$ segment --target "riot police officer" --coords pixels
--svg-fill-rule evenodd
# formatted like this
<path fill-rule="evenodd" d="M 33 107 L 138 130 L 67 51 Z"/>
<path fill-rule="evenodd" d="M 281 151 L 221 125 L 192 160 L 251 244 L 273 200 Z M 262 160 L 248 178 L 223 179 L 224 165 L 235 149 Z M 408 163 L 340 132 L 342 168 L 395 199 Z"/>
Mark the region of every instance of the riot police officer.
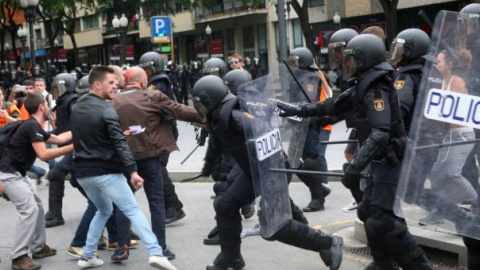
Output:
<path fill-rule="evenodd" d="M 231 268 L 236 269 L 241 269 L 246 265 L 240 252 L 241 247 L 240 234 L 242 228 L 239 210 L 241 206 L 253 200 L 255 196 L 250 165 L 244 132 L 248 125 L 245 121 L 254 121 L 255 117 L 239 110 L 241 99 L 230 93 L 223 80 L 216 76 L 204 76 L 197 82 L 192 90 L 194 105 L 197 111 L 207 119 L 207 124 L 212 137 L 220 144 L 227 153 L 231 154 L 237 164 L 231 173 L 236 177 L 232 186 L 215 198 L 214 205 L 220 242 L 221 251 L 215 259 L 213 263 L 207 266 L 206 270 L 215 270 Z M 338 269 L 341 264 L 343 239 L 337 236 L 331 236 L 313 229 L 302 223 L 291 220 L 285 223 L 267 240 L 275 240 L 301 248 L 319 252 L 322 259 L 330 269 Z"/>
<path fill-rule="evenodd" d="M 172 100 L 175 100 L 172 88 L 172 83 L 168 75 L 164 73 L 164 62 L 160 54 L 153 52 L 147 52 L 141 56 L 139 63 L 139 67 L 142 67 L 146 71 L 148 78 L 148 85 L 147 89 L 151 91 L 156 90 L 162 91 L 166 95 Z M 160 156 L 163 165 L 162 172 L 165 203 L 166 215 L 166 224 L 169 224 L 182 218 L 186 215 L 183 209 L 183 204 L 179 199 L 175 191 L 175 186 L 174 186 L 166 168 L 168 163 L 170 153 L 165 153 Z M 177 140 L 179 135 L 177 126 L 177 122 L 175 118 L 169 115 L 165 115 L 165 118 L 169 124 L 173 134 L 175 141 Z"/>
<path fill-rule="evenodd" d="M 357 210 L 357 214 L 364 224 L 369 244 L 374 260 L 366 269 L 395 269 L 389 258 L 393 258 L 402 269 L 434 269 L 408 230 L 403 219 L 396 216 L 393 211 L 395 194 L 400 172 L 406 136 L 401 116 L 397 94 L 393 87 L 393 83 L 390 74 L 393 70 L 390 65 L 386 62 L 385 45 L 378 37 L 370 34 L 364 34 L 352 38 L 347 45 L 343 53 L 343 70 L 344 80 L 355 76 L 359 82 L 356 87 L 344 92 L 334 99 L 328 99 L 323 102 L 304 105 L 296 108 L 277 104 L 285 111 L 284 116 L 294 115 L 307 116 L 331 114 L 342 115 L 345 111 L 354 110 L 354 124 L 357 130 L 360 147 L 350 164 L 346 164 L 344 180 L 347 186 L 351 184 L 356 184 L 361 178 L 360 172 L 370 164 L 370 176 L 362 203 Z"/>
<path fill-rule="evenodd" d="M 330 69 L 337 71 L 338 76 L 335 84 L 340 90 L 342 92 L 346 90 L 350 87 L 347 81 L 343 79 L 342 72 L 342 53 L 348 43 L 353 37 L 358 36 L 358 33 L 354 30 L 350 28 L 344 28 L 335 32 L 331 37 L 329 41 L 328 47 L 329 61 Z"/>
<path fill-rule="evenodd" d="M 71 178 L 75 178 L 73 167 L 73 151 L 63 156 L 62 160 L 56 163 L 55 167 L 49 171 L 47 177 L 50 182 L 49 189 L 49 199 L 48 203 L 49 207 L 49 211 L 45 215 L 46 223 L 46 227 L 52 227 L 62 225 L 65 223 L 62 213 L 62 200 L 64 196 L 64 191 L 65 187 L 64 180 L 70 172 Z M 53 110 L 56 114 L 56 127 L 53 132 L 54 134 L 58 134 L 69 131 L 71 130 L 70 119 L 71 108 L 76 101 L 78 96 L 76 92 L 76 81 L 70 74 L 66 73 L 56 75 L 52 83 L 52 96 L 56 97 L 56 105 Z"/>
<path fill-rule="evenodd" d="M 319 171 L 327 171 L 327 165 L 325 157 L 318 154 L 321 152 L 320 145 L 320 132 L 321 127 L 317 125 L 317 117 L 314 117 L 310 120 L 302 155 L 304 170 Z M 314 212 L 324 210 L 325 197 L 330 191 L 322 185 L 323 180 L 321 176 L 317 175 L 297 174 L 300 180 L 308 187 L 311 194 L 311 200 L 307 206 L 302 210 L 306 212 Z M 297 78 L 302 81 L 308 81 L 313 80 L 317 82 L 321 80 L 315 72 L 319 69 L 314 63 L 313 54 L 306 48 L 300 47 L 291 51 L 289 59 L 289 64 L 295 67 L 306 71 L 302 77 L 311 77 L 309 78 Z M 321 88 L 321 82 L 316 89 L 312 89 L 312 93 L 310 99 L 313 101 L 319 101 Z M 290 86 L 290 94 L 296 96 L 303 96 L 302 92 L 294 82 Z M 301 101 L 294 97 L 290 101 Z"/>
<path fill-rule="evenodd" d="M 218 58 L 211 58 L 205 62 L 202 71 L 202 76 L 209 75 L 214 75 L 219 77 L 222 78 L 229 72 L 227 65 L 222 59 Z"/>

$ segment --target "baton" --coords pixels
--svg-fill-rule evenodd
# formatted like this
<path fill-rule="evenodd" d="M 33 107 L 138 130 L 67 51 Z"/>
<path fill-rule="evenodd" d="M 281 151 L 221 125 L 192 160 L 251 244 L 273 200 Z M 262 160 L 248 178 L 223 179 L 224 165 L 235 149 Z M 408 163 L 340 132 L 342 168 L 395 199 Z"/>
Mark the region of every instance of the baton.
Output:
<path fill-rule="evenodd" d="M 182 166 L 184 164 L 182 163 L 186 163 L 185 162 L 197 149 L 200 145 L 198 143 L 197 145 L 187 156 L 181 163 Z"/>
<path fill-rule="evenodd" d="M 323 172 L 318 171 L 300 170 L 291 169 L 275 168 L 270 168 L 270 171 L 273 172 L 295 173 L 298 174 L 305 174 L 322 175 L 339 177 L 343 177 L 344 173 Z"/>
<path fill-rule="evenodd" d="M 414 147 L 413 150 L 419 150 L 431 148 L 439 148 L 448 146 L 452 146 L 468 144 L 476 143 L 480 142 L 480 139 L 474 139 L 476 140 L 462 141 L 449 143 L 441 144 L 435 144 L 423 146 Z"/>
<path fill-rule="evenodd" d="M 306 92 L 303 87 L 298 80 L 298 79 L 285 59 L 283 59 L 283 61 L 287 68 L 289 72 L 292 76 L 294 79 L 294 80 L 299 87 L 301 91 L 304 95 L 308 102 L 309 103 L 311 103 L 312 102 L 309 97 L 306 93 Z"/>
<path fill-rule="evenodd" d="M 433 24 L 423 9 L 421 9 L 418 13 L 418 14 L 427 24 L 432 30 L 433 28 Z"/>
<path fill-rule="evenodd" d="M 342 144 L 355 143 L 359 142 L 356 140 L 341 140 L 337 141 L 322 141 L 319 143 L 324 144 Z"/>
<path fill-rule="evenodd" d="M 190 178 L 183 179 L 179 182 L 185 183 L 183 182 L 188 182 L 193 181 L 199 178 L 205 176 L 201 173 L 195 176 Z"/>

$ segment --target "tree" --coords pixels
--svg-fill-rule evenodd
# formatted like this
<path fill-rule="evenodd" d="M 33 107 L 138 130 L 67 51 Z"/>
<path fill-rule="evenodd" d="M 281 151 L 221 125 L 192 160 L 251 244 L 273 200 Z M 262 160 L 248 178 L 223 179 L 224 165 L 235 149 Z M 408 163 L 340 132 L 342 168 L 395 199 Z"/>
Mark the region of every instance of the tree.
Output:
<path fill-rule="evenodd" d="M 307 48 L 311 51 L 313 55 L 316 55 L 314 40 L 314 34 L 313 30 L 310 26 L 309 15 L 308 10 L 310 2 L 310 0 L 304 0 L 302 5 L 297 1 L 299 0 L 294 0 L 290 3 L 294 10 L 297 14 L 300 22 L 302 31 L 306 42 L 306 48 Z"/>
<path fill-rule="evenodd" d="M 44 24 L 45 34 L 48 40 L 49 47 L 51 48 L 50 59 L 50 63 L 54 63 L 55 58 L 53 48 L 55 48 L 55 39 L 59 34 L 63 32 L 63 28 L 62 13 L 64 9 L 64 1 L 58 0 L 42 0 L 37 10 L 37 11 Z M 50 72 L 49 68 L 46 72 Z"/>
<path fill-rule="evenodd" d="M 397 12 L 398 0 L 379 0 L 383 8 L 387 24 L 387 41 L 386 39 L 387 44 L 390 44 L 391 40 L 397 36 L 398 32 L 398 23 Z"/>
<path fill-rule="evenodd" d="M 17 37 L 18 24 L 17 26 L 14 20 L 14 14 L 20 9 L 19 0 L 0 0 L 0 27 L 2 30 L 0 36 L 0 40 L 5 40 L 5 30 L 9 32 L 12 38 L 12 49 L 15 53 L 17 50 L 15 41 Z M 1 42 L 1 54 L 4 55 L 4 42 Z M 15 54 L 17 64 L 21 62 L 20 56 Z M 9 24 L 7 26 L 7 20 Z"/>

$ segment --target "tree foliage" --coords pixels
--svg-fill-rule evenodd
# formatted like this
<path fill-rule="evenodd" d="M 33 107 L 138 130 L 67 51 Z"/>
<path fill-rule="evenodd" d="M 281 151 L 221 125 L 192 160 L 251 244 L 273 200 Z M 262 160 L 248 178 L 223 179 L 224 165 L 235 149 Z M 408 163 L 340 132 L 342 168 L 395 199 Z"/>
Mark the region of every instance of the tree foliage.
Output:
<path fill-rule="evenodd" d="M 387 24 L 387 44 L 390 44 L 390 41 L 394 38 L 395 38 L 398 33 L 398 23 L 397 12 L 398 0 L 379 0 L 379 1 L 383 8 Z"/>

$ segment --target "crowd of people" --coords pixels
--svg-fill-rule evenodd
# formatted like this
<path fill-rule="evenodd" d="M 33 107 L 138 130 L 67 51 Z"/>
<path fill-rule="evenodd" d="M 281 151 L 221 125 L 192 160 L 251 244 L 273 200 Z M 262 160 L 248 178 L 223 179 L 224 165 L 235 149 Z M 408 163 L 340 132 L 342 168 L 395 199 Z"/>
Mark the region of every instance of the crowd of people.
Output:
<path fill-rule="evenodd" d="M 0 194 L 15 205 L 20 217 L 11 254 L 12 269 L 41 269 L 36 260 L 55 255 L 57 251 L 47 244 L 45 228 L 64 225 L 62 204 L 67 176 L 88 202 L 67 253 L 78 259 L 79 268 L 97 267 L 104 264 L 96 252 L 101 247 L 113 250 L 111 261 L 127 261 L 131 250 L 141 242 L 146 246 L 150 266 L 159 269 L 177 269 L 169 262 L 177 256 L 168 246 L 165 226 L 187 216 L 167 169 L 170 152 L 179 150 L 177 120 L 195 123 L 209 138 L 201 176 L 213 178 L 215 226 L 204 240 L 205 245 L 220 245 L 220 252 L 206 270 L 243 269 L 246 264 L 241 254 L 242 220 L 254 217 L 256 199 L 261 196 L 257 230 L 262 237 L 318 253 L 324 264 L 334 270 L 341 267 L 343 239 L 310 227 L 303 212 L 321 212 L 330 190 L 326 176 L 314 173 L 328 171 L 325 155 L 327 142 L 334 124 L 344 120 L 351 131 L 345 153 L 343 185 L 352 192 L 353 201 L 344 211 L 357 210 L 358 218 L 363 222 L 373 260 L 365 270 L 414 269 L 435 269 L 409 230 L 397 206 L 397 199 L 425 210 L 426 215 L 417 221 L 434 226 L 450 221 L 464 238 L 468 253 L 468 269 L 480 269 L 480 243 L 476 231 L 479 227 L 477 149 L 471 142 L 479 137 L 477 130 L 466 124 L 427 120 L 434 125 L 422 125 L 419 103 L 426 94 L 425 81 L 429 81 L 428 88 L 464 95 L 476 95 L 477 78 L 472 63 L 480 50 L 474 44 L 480 37 L 468 35 L 480 32 L 480 4 L 472 4 L 465 7 L 454 19 L 474 20 L 477 24 L 465 23 L 469 28 L 457 32 L 452 40 L 466 40 L 471 42 L 451 44 L 442 38 L 433 52 L 430 37 L 420 29 L 405 29 L 394 38 L 387 54 L 383 29 L 371 26 L 359 34 L 351 29 L 340 29 L 333 34 L 328 45 L 330 65 L 340 76 L 334 85 L 317 65 L 314 56 L 307 48 L 296 48 L 290 52 L 287 66 L 279 68 L 281 77 L 288 78 L 278 97 L 274 90 L 273 75 L 265 72 L 258 58 L 244 58 L 234 53 L 226 61 L 216 58 L 179 65 L 172 61 L 167 62 L 156 52 L 144 53 L 135 67 L 103 66 L 83 66 L 70 73 L 54 73 L 49 80 L 36 68 L 31 75 L 20 72 L 0 73 L 0 127 L 3 150 L 0 154 Z M 259 156 L 258 147 L 248 142 L 261 136 L 277 139 L 277 127 L 289 141 L 288 148 Z M 287 194 L 293 172 L 309 189 L 311 201 L 301 210 Z M 409 155 L 408 145 L 444 145 L 408 156 L 414 161 L 408 171 L 414 174 L 399 188 L 403 158 Z M 46 213 L 27 171 L 49 180 L 48 209 Z M 151 225 L 139 207 L 134 196 L 135 190 L 144 187 L 151 216 Z M 48 173 L 33 165 L 37 158 L 50 164 Z M 289 172 L 272 172 L 269 168 L 279 168 Z M 333 96 L 333 85 L 339 89 L 340 94 Z M 102 234 L 107 227 L 108 241 Z"/>

